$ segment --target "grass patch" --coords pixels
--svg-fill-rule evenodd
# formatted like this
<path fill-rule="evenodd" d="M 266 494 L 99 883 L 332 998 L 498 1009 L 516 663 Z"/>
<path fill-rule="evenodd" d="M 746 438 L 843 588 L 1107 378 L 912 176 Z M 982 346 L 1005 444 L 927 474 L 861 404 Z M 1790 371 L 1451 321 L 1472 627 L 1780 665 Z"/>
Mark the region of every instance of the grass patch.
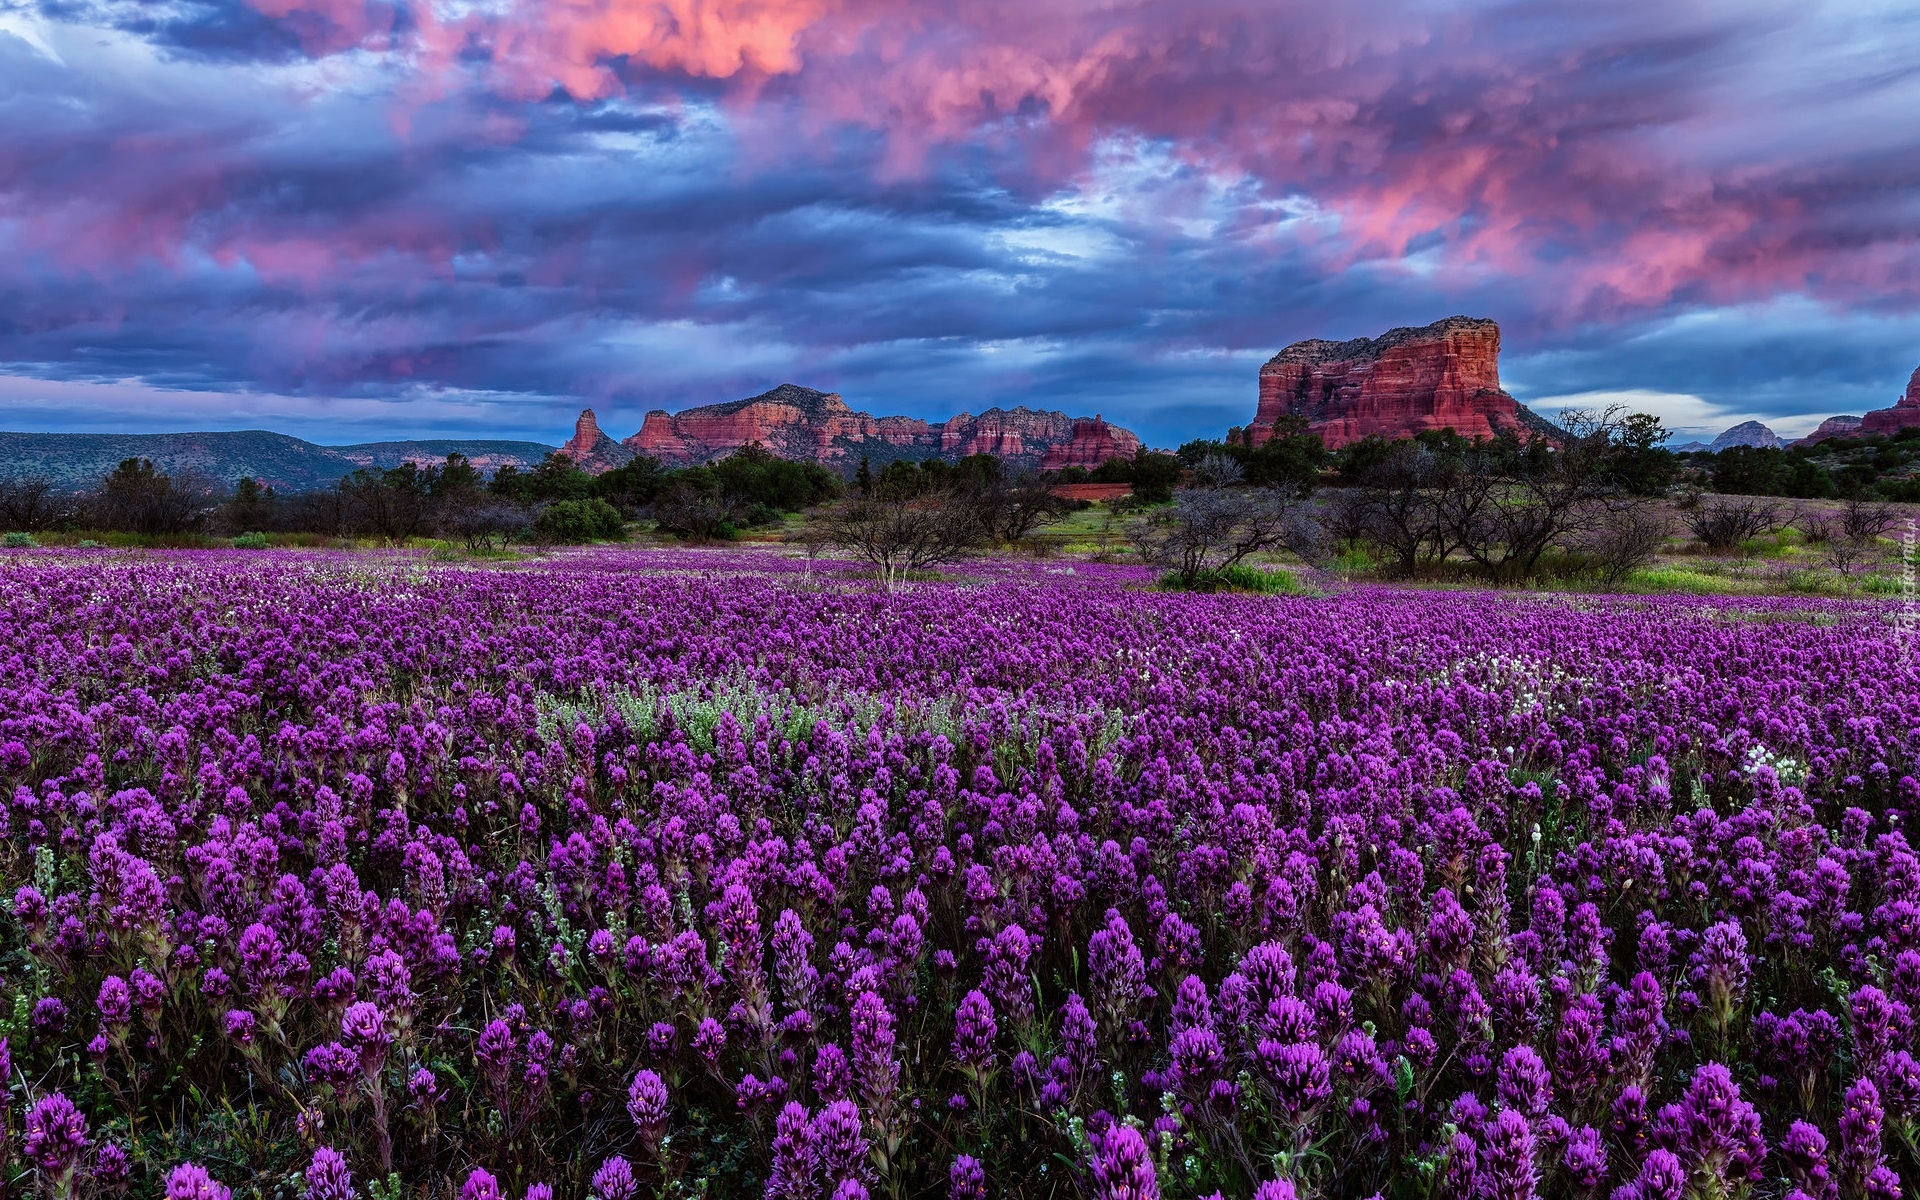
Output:
<path fill-rule="evenodd" d="M 1626 580 L 1622 590 L 1654 594 L 1727 595 L 1748 594 L 1763 590 L 1751 584 L 1704 572 L 1681 567 L 1653 567 L 1633 571 Z"/>
<path fill-rule="evenodd" d="M 1170 571 L 1160 576 L 1159 585 L 1163 590 L 1176 591 L 1188 590 L 1206 593 L 1224 592 L 1269 595 L 1291 595 L 1302 596 L 1314 594 L 1294 573 L 1283 568 L 1257 568 L 1242 563 L 1203 575 L 1189 588 L 1184 585 L 1178 573 Z"/>

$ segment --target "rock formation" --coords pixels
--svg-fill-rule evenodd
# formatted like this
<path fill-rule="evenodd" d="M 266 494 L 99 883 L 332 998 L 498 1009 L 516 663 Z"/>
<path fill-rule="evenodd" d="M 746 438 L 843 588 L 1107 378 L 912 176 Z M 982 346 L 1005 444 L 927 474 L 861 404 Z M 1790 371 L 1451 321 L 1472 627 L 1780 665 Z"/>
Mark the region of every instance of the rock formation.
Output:
<path fill-rule="evenodd" d="M 621 443 L 629 452 L 649 455 L 674 466 L 709 462 L 755 441 L 783 457 L 848 468 L 864 456 L 878 465 L 895 459 L 937 457 L 951 460 L 977 453 L 994 454 L 1016 465 L 1052 469 L 1072 465 L 1094 467 L 1112 457 L 1129 457 L 1140 444 L 1137 437 L 1098 418 L 1076 419 L 1059 412 L 994 408 L 977 415 L 962 413 L 941 424 L 905 417 L 876 417 L 851 409 L 840 396 L 785 383 L 757 397 L 669 413 L 660 409 L 647 413 L 641 430 Z"/>
<path fill-rule="evenodd" d="M 1743 446 L 1755 448 L 1779 448 L 1785 444 L 1769 427 L 1758 421 L 1746 421 L 1729 428 L 1716 437 L 1709 447 L 1710 452 L 1717 453 L 1734 446 Z"/>
<path fill-rule="evenodd" d="M 577 466 L 591 473 L 598 474 L 621 466 L 635 457 L 634 452 L 599 429 L 593 409 L 582 410 L 577 420 L 573 437 L 560 450 Z"/>
<path fill-rule="evenodd" d="M 1057 470 L 1069 467 L 1080 467 L 1092 470 L 1115 458 L 1132 458 L 1142 445 L 1140 439 L 1130 431 L 1106 423 L 1097 413 L 1093 418 L 1074 418 L 1067 442 L 1050 447 L 1043 457 L 1041 465 L 1043 470 Z"/>
<path fill-rule="evenodd" d="M 1813 444 L 1829 439 L 1857 437 L 1864 421 L 1860 415 L 1837 415 L 1825 419 L 1816 430 L 1795 442 L 1794 445 Z"/>
<path fill-rule="evenodd" d="M 1256 445 L 1268 439 L 1280 416 L 1301 415 L 1331 449 L 1373 435 L 1394 438 L 1450 427 L 1466 438 L 1487 438 L 1509 430 L 1524 440 L 1552 429 L 1501 389 L 1498 376 L 1499 328 L 1493 320 L 1454 316 L 1421 328 L 1397 327 L 1378 337 L 1337 342 L 1315 339 L 1293 343 L 1261 368 L 1258 411 L 1248 431 Z"/>
<path fill-rule="evenodd" d="M 1920 369 L 1916 369 L 1910 379 L 1904 395 L 1892 407 L 1868 412 L 1862 419 L 1859 435 L 1877 434 L 1890 435 L 1903 429 L 1920 426 Z"/>

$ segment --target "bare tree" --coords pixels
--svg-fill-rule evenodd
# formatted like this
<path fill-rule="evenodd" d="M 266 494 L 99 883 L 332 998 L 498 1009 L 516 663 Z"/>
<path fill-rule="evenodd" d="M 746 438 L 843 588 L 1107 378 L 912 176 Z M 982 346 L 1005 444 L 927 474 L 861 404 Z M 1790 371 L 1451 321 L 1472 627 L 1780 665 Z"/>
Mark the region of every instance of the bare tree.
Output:
<path fill-rule="evenodd" d="M 1237 460 L 1227 455 L 1215 452 L 1207 454 L 1193 469 L 1193 479 L 1196 486 L 1208 488 L 1221 488 L 1241 484 L 1245 478 L 1245 469 Z"/>
<path fill-rule="evenodd" d="M 1830 538 L 1825 544 L 1824 558 L 1830 568 L 1840 575 L 1850 590 L 1853 585 L 1853 577 L 1861 567 L 1875 555 L 1876 548 L 1873 542 L 1854 539 L 1843 535 Z"/>
<path fill-rule="evenodd" d="M 0 479 L 0 523 L 6 530 L 32 533 L 49 529 L 72 516 L 75 508 L 74 497 L 56 491 L 49 479 L 38 475 Z"/>
<path fill-rule="evenodd" d="M 974 506 L 990 540 L 1005 544 L 1023 540 L 1042 524 L 1071 510 L 1072 505 L 1054 491 L 1056 480 L 1049 475 L 1029 473 L 1017 476 L 997 476 L 963 490 Z"/>
<path fill-rule="evenodd" d="M 1372 542 L 1393 557 L 1399 575 L 1413 575 L 1423 560 L 1438 560 L 1448 551 L 1438 499 L 1453 469 L 1436 454 L 1418 443 L 1408 442 L 1400 444 L 1361 475 L 1354 488 L 1343 493 L 1330 506 L 1332 524 L 1349 539 Z"/>
<path fill-rule="evenodd" d="M 1604 588 L 1617 588 L 1629 574 L 1653 561 L 1672 532 L 1672 519 L 1658 502 L 1638 502 L 1608 506 L 1574 541 L 1574 548 L 1590 557 L 1595 573 Z"/>
<path fill-rule="evenodd" d="M 343 478 L 338 486 L 351 522 L 355 528 L 392 543 L 400 543 L 428 529 L 432 515 L 431 494 L 437 468 L 420 469 L 408 462 L 398 467 L 382 470 L 362 468 Z"/>
<path fill-rule="evenodd" d="M 1798 510 L 1792 516 L 1790 524 L 1799 530 L 1810 545 L 1823 545 L 1845 536 L 1841 529 L 1840 514 L 1808 506 Z"/>
<path fill-rule="evenodd" d="M 683 480 L 668 485 L 652 503 L 651 512 L 660 530 L 691 540 L 704 540 L 722 536 L 739 518 L 738 508 L 716 487 L 704 488 Z"/>
<path fill-rule="evenodd" d="M 1733 549 L 1754 538 L 1782 527 L 1782 514 L 1778 507 L 1770 501 L 1754 497 L 1718 497 L 1710 501 L 1704 500 L 1688 514 L 1687 524 L 1694 536 L 1711 551 L 1722 552 Z"/>
<path fill-rule="evenodd" d="M 1128 525 L 1128 535 L 1142 559 L 1176 575 L 1183 588 L 1202 586 L 1256 552 L 1293 545 L 1303 545 L 1311 540 L 1302 507 L 1284 495 L 1265 489 L 1194 488 L 1177 492 L 1173 505 L 1156 507 Z"/>
<path fill-rule="evenodd" d="M 1845 501 L 1840 513 L 1840 530 L 1847 538 L 1855 543 L 1870 544 L 1884 536 L 1898 520 L 1898 513 L 1891 504 L 1872 501 L 1861 495 L 1854 495 Z"/>
<path fill-rule="evenodd" d="M 219 505 L 218 489 L 209 479 L 190 473 L 172 475 L 159 471 L 149 459 L 130 458 L 121 462 L 90 497 L 90 518 L 101 528 L 149 535 L 170 536 L 198 530 Z"/>
<path fill-rule="evenodd" d="M 526 510 L 517 504 L 488 497 L 483 494 L 470 501 L 449 503 L 439 513 L 439 527 L 445 535 L 459 538 L 470 552 L 503 549 L 512 538 L 526 530 L 532 522 Z"/>
<path fill-rule="evenodd" d="M 1540 439 L 1523 446 L 1503 440 L 1475 448 L 1450 478 L 1440 497 L 1441 523 L 1451 540 L 1492 580 L 1507 580 L 1529 576 L 1547 551 L 1587 535 L 1631 494 L 1621 464 L 1635 453 L 1639 419 L 1618 405 L 1597 413 L 1569 409 L 1561 415 L 1562 438 L 1553 444 Z"/>
<path fill-rule="evenodd" d="M 911 572 L 958 560 L 984 543 L 988 536 L 975 506 L 949 491 L 910 496 L 877 489 L 875 495 L 847 499 L 825 510 L 815 518 L 823 543 L 838 546 L 875 567 L 877 580 L 892 593 Z"/>

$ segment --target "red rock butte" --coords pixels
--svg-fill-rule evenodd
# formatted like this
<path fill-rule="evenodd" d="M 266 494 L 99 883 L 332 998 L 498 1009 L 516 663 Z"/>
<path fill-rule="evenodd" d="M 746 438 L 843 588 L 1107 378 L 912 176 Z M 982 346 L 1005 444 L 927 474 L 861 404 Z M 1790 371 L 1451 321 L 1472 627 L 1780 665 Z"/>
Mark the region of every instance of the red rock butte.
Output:
<path fill-rule="evenodd" d="M 582 411 L 577 420 L 573 437 L 561 447 L 560 451 L 576 465 L 589 472 L 597 474 L 620 467 L 635 457 L 634 453 L 599 429 L 594 412 L 591 408 Z"/>
<path fill-rule="evenodd" d="M 1301 415 L 1331 449 L 1374 435 L 1394 439 L 1449 428 L 1468 438 L 1487 438 L 1510 431 L 1523 440 L 1552 428 L 1502 390 L 1498 379 L 1499 327 L 1493 320 L 1453 316 L 1424 327 L 1397 327 L 1378 337 L 1337 342 L 1315 338 L 1290 345 L 1261 367 L 1258 412 L 1248 431 L 1255 445 L 1267 440 L 1281 416 Z"/>
<path fill-rule="evenodd" d="M 866 457 L 878 465 L 892 460 L 932 457 L 955 459 L 972 454 L 992 454 L 1018 465 L 1053 470 L 1071 466 L 1094 468 L 1114 457 L 1130 457 L 1142 444 L 1133 433 L 1098 418 L 1073 418 L 1058 412 L 993 408 L 976 416 L 965 412 L 939 424 L 900 416 L 877 417 L 851 409 L 840 395 L 785 383 L 759 396 L 675 412 L 649 411 L 639 432 L 620 443 L 628 452 L 648 455 L 673 466 L 711 462 L 756 441 L 782 457 L 844 468 Z"/>
<path fill-rule="evenodd" d="M 1905 393 L 1892 407 L 1867 412 L 1862 419 L 1858 432 L 1861 436 L 1875 434 L 1890 435 L 1904 429 L 1920 426 L 1920 368 L 1917 368 L 1909 380 Z"/>

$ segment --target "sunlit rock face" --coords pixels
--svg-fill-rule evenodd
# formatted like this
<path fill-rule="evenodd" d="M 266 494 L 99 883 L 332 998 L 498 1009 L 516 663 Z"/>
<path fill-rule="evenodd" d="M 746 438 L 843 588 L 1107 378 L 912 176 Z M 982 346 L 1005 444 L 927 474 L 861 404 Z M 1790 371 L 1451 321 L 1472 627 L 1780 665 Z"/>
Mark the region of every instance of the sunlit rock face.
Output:
<path fill-rule="evenodd" d="M 1373 435 L 1399 439 L 1423 431 L 1451 428 L 1469 438 L 1487 438 L 1508 430 L 1525 439 L 1545 431 L 1546 424 L 1501 389 L 1497 370 L 1501 331 L 1493 320 L 1454 316 L 1423 327 L 1397 327 L 1376 338 L 1359 338 L 1342 342 L 1314 339 L 1293 343 L 1266 363 L 1260 373 L 1259 409 L 1249 431 L 1256 444 L 1268 438 L 1281 416 L 1302 416 L 1331 449 Z"/>
<path fill-rule="evenodd" d="M 845 468 L 865 458 L 875 462 L 936 457 L 952 460 L 972 454 L 993 454 L 1016 465 L 1056 469 L 1067 466 L 1097 467 L 1111 457 L 1130 457 L 1141 443 L 1133 433 L 1095 418 L 1074 418 L 1059 412 L 995 408 L 976 415 L 965 412 L 938 424 L 900 416 L 877 417 L 851 409 L 840 395 L 785 383 L 759 396 L 671 413 L 659 409 L 648 413 L 640 431 L 620 444 L 629 450 L 678 466 L 713 461 L 754 442 L 783 457 Z"/>

